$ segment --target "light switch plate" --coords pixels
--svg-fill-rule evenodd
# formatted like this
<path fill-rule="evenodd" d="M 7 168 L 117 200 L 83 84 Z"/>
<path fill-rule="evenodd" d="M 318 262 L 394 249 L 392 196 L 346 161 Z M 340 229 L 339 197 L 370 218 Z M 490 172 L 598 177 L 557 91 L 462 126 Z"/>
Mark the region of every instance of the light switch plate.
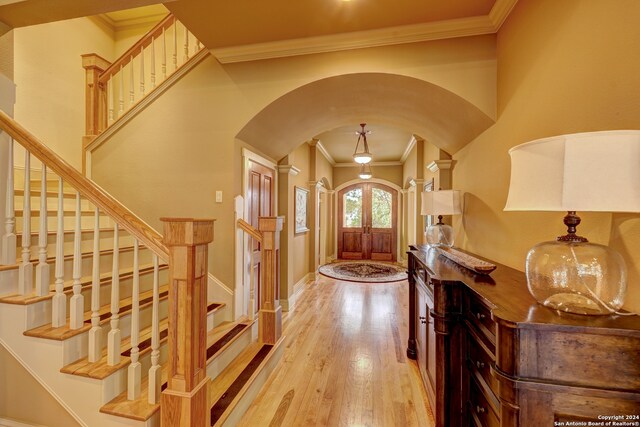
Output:
<path fill-rule="evenodd" d="M 215 196 L 215 202 L 218 203 L 222 203 L 222 191 L 216 191 Z"/>

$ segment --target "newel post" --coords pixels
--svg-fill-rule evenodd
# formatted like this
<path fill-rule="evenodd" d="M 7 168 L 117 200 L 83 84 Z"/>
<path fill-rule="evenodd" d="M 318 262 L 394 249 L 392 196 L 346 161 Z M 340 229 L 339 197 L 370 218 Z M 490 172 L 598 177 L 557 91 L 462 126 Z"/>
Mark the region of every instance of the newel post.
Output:
<path fill-rule="evenodd" d="M 100 132 L 106 128 L 107 120 L 107 104 L 106 87 L 100 84 L 99 79 L 100 75 L 110 66 L 110 62 L 96 54 L 86 54 L 82 56 L 82 65 L 86 72 L 85 79 L 86 131 L 86 136 L 98 136 Z"/>
<path fill-rule="evenodd" d="M 206 374 L 206 324 L 207 302 L 207 262 L 208 244 L 213 241 L 213 220 L 162 218 L 164 225 L 164 243 L 169 249 L 169 361 L 168 386 L 161 394 L 161 427 L 182 427 L 209 426 L 210 414 L 207 405 L 207 390 L 210 379 Z"/>
<path fill-rule="evenodd" d="M 258 221 L 258 228 L 263 237 L 261 248 L 261 265 L 259 327 L 259 341 L 266 344 L 275 344 L 280 338 L 282 334 L 282 309 L 279 302 L 280 277 L 279 266 L 279 255 L 280 233 L 283 227 L 284 217 L 260 217 Z"/>

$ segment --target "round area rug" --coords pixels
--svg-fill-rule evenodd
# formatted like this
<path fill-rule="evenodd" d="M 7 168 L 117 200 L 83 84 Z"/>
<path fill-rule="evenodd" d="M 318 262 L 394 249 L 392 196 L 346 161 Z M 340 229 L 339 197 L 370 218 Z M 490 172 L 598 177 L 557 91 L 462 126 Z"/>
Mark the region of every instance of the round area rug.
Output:
<path fill-rule="evenodd" d="M 351 261 L 347 262 L 338 262 L 322 265 L 319 269 L 319 273 L 328 277 L 340 280 L 358 282 L 368 282 L 375 283 L 392 282 L 406 280 L 407 276 L 405 269 L 399 266 L 389 263 L 381 263 L 370 261 Z"/>

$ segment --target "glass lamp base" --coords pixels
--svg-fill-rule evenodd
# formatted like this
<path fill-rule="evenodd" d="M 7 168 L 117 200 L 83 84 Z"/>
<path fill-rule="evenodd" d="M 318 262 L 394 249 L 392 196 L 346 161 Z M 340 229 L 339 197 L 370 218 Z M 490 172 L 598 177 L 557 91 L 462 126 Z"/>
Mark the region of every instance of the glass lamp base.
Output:
<path fill-rule="evenodd" d="M 526 272 L 529 291 L 540 304 L 560 311 L 585 315 L 604 315 L 614 313 L 622 307 L 626 291 L 626 279 L 627 273 L 624 261 L 619 254 L 606 246 L 585 242 L 562 242 L 557 241 L 541 243 L 533 247 L 528 253 L 526 263 Z"/>
<path fill-rule="evenodd" d="M 431 246 L 439 246 L 452 247 L 454 242 L 454 232 L 452 227 L 446 224 L 435 224 L 429 226 L 425 232 L 426 240 L 427 244 Z"/>

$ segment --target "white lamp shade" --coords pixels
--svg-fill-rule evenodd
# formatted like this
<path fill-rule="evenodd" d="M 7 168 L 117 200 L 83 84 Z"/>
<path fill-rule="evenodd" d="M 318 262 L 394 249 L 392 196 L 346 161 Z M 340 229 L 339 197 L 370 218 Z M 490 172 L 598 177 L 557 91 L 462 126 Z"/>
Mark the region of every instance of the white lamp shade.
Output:
<path fill-rule="evenodd" d="M 460 191 L 456 190 L 442 190 L 438 191 L 422 192 L 422 198 L 421 215 L 453 215 L 462 213 L 460 203 Z"/>
<path fill-rule="evenodd" d="M 621 130 L 571 134 L 541 139 L 516 146 L 509 151 L 511 158 L 511 179 L 505 210 L 572 211 L 640 212 L 640 130 Z"/>

